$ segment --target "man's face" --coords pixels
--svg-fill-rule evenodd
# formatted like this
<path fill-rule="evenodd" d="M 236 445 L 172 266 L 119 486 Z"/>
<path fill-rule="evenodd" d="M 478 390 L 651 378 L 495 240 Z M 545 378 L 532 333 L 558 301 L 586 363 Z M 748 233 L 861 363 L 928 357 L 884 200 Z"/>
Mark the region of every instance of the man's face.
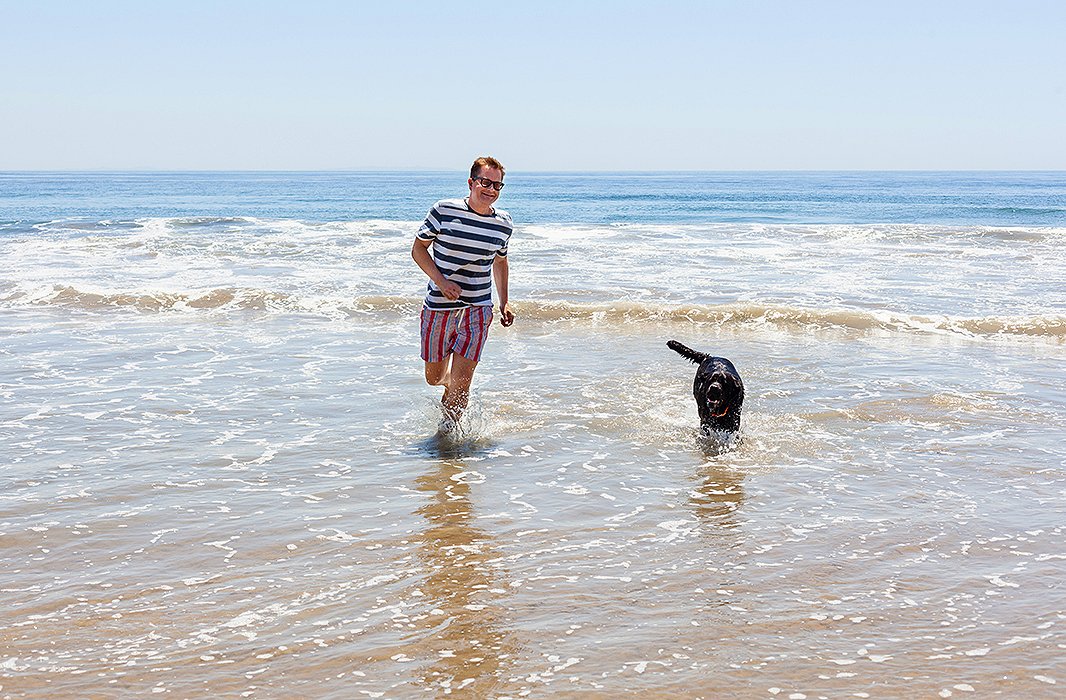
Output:
<path fill-rule="evenodd" d="M 499 169 L 489 166 L 484 166 L 479 169 L 477 177 L 468 179 L 470 191 L 470 204 L 474 209 L 488 210 L 499 196 L 500 192 L 490 183 L 503 183 L 503 174 Z"/>

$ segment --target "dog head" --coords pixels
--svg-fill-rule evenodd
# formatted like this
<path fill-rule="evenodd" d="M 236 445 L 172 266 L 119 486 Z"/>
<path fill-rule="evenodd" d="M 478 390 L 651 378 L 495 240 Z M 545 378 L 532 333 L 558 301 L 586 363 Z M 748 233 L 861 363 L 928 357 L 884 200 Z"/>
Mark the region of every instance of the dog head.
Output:
<path fill-rule="evenodd" d="M 693 385 L 693 394 L 696 401 L 702 429 L 706 431 L 719 431 L 734 432 L 739 429 L 741 409 L 744 396 L 744 387 L 738 372 L 728 359 L 713 356 L 693 350 L 672 339 L 667 346 L 698 365 Z"/>

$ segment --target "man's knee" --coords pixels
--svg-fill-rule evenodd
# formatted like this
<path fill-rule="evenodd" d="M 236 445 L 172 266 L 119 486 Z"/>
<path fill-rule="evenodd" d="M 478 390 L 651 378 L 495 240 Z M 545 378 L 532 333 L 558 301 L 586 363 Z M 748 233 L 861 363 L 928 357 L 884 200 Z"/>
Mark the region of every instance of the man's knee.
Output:
<path fill-rule="evenodd" d="M 444 383 L 446 377 L 448 372 L 448 362 L 446 360 L 441 362 L 427 362 L 425 365 L 425 379 L 427 383 L 432 386 L 436 386 Z"/>

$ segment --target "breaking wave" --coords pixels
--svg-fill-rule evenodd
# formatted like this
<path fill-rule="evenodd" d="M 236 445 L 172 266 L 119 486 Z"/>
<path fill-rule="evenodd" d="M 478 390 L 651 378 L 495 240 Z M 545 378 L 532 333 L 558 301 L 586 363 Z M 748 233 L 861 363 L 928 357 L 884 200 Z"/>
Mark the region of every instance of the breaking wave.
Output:
<path fill-rule="evenodd" d="M 1066 338 L 1066 315 L 1052 315 L 964 317 L 909 314 L 884 310 L 875 311 L 840 308 L 809 308 L 788 305 L 743 302 L 712 305 L 654 303 L 625 301 L 602 303 L 526 300 L 511 304 L 518 318 L 544 323 L 568 323 L 596 325 L 647 323 L 690 324 L 720 328 L 770 326 L 792 332 L 836 330 L 861 334 L 942 334 L 976 338 L 1003 336 Z M 245 312 L 312 313 L 339 318 L 370 315 L 399 316 L 416 314 L 421 304 L 421 297 L 374 295 L 351 297 L 306 297 L 298 294 L 254 288 L 228 287 L 186 292 L 106 292 L 82 290 L 70 285 L 48 285 L 38 288 L 0 291 L 0 308 L 61 308 L 89 312 L 130 311 L 149 313 Z"/>

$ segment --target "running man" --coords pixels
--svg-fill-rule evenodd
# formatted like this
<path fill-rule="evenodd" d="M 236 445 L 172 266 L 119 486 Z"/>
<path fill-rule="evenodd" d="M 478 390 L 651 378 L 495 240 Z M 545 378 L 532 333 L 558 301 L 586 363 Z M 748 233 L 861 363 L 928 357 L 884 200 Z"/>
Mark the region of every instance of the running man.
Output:
<path fill-rule="evenodd" d="M 504 166 L 493 157 L 481 157 L 473 162 L 468 180 L 469 196 L 462 199 L 447 199 L 436 202 L 419 229 L 412 248 L 412 258 L 429 278 L 428 291 L 421 314 L 421 356 L 425 363 L 425 380 L 431 386 L 443 386 L 442 407 L 446 423 L 457 424 L 467 406 L 472 378 L 485 344 L 493 315 L 492 280 L 499 298 L 500 322 L 505 328 L 513 323 L 514 317 L 508 306 L 508 244 L 513 225 L 509 213 L 493 207 L 504 185 Z"/>

